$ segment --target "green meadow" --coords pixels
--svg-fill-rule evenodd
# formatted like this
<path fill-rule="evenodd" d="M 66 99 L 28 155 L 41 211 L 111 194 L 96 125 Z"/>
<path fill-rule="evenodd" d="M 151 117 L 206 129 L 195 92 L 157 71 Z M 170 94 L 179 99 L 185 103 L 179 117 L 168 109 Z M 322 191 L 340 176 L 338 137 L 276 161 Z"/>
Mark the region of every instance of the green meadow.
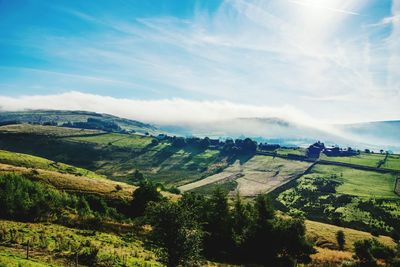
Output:
<path fill-rule="evenodd" d="M 329 157 L 322 153 L 321 154 L 320 158 L 324 160 L 332 161 L 336 162 L 340 162 L 358 165 L 373 167 L 378 167 L 379 163 L 384 160 L 385 156 L 384 154 L 378 154 L 362 153 L 358 155 L 353 156 L 339 157 Z"/>

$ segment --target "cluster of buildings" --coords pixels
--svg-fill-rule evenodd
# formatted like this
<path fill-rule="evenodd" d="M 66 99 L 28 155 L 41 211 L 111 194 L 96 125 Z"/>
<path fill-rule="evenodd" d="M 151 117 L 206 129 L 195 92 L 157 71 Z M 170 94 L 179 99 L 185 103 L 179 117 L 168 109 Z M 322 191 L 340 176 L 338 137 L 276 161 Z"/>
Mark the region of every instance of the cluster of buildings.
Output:
<path fill-rule="evenodd" d="M 352 156 L 357 155 L 360 153 L 358 151 L 354 150 L 350 147 L 343 149 L 339 147 L 325 147 L 324 143 L 323 143 L 319 141 L 309 146 L 307 150 L 307 157 L 312 158 L 319 158 L 321 152 L 328 156 L 334 157 L 339 156 Z"/>

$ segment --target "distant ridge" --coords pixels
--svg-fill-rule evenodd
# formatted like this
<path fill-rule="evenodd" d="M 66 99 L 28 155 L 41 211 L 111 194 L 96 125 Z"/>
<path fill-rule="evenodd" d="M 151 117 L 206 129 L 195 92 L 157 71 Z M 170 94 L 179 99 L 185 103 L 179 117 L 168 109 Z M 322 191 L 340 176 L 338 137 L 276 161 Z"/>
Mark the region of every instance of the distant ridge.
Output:
<path fill-rule="evenodd" d="M 48 124 L 62 126 L 66 124 L 77 125 L 77 129 L 82 124 L 85 129 L 84 125 L 91 119 L 97 122 L 114 125 L 117 131 L 133 132 L 154 134 L 160 132 L 161 132 L 158 128 L 152 125 L 137 121 L 118 117 L 113 115 L 79 110 L 75 111 L 59 110 L 26 110 L 24 111 L 4 111 L 0 112 L 0 123 L 3 124 L 20 123 L 43 124 Z"/>

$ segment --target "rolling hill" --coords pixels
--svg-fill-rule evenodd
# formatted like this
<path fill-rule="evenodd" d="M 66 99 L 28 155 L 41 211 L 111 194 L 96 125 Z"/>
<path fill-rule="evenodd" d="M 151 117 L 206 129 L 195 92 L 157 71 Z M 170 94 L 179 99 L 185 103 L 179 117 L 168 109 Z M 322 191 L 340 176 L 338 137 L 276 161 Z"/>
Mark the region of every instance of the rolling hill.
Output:
<path fill-rule="evenodd" d="M 107 114 L 102 114 L 93 112 L 81 111 L 46 110 L 28 110 L 26 111 L 4 112 L 0 112 L 0 125 L 20 123 L 59 125 L 77 124 L 78 128 L 83 128 L 87 122 L 91 120 L 93 121 L 117 125 L 119 128 L 113 131 L 122 131 L 144 133 L 152 133 L 154 134 L 160 132 L 155 126 L 137 121 L 118 117 Z"/>

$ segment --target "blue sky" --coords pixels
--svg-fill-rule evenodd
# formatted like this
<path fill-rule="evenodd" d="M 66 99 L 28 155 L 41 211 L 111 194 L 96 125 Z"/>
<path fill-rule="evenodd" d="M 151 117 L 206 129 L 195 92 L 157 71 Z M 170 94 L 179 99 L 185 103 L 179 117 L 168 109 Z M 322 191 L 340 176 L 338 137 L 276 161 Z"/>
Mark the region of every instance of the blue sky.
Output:
<path fill-rule="evenodd" d="M 209 117 L 213 119 L 238 116 L 279 117 L 326 122 L 343 122 L 400 119 L 400 0 L 376 0 L 226 0 L 193 1 L 187 0 L 40 1 L 0 0 L 0 109 L 42 108 L 66 108 L 86 109 L 154 121 L 172 121 L 181 115 L 187 120 Z M 145 108 L 152 107 L 152 112 Z"/>

